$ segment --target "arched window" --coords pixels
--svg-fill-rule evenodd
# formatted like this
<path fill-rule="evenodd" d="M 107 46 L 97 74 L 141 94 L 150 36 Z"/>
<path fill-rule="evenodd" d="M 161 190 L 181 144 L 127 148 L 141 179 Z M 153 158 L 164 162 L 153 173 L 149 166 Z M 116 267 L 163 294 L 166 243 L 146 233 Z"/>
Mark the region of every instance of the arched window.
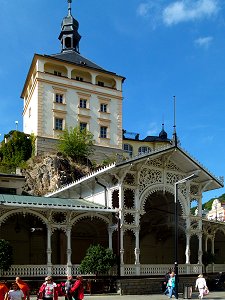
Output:
<path fill-rule="evenodd" d="M 141 146 L 140 148 L 139 146 L 138 153 L 139 154 L 143 154 L 151 152 L 151 148 L 146 146 Z"/>
<path fill-rule="evenodd" d="M 128 144 L 124 144 L 123 146 L 123 150 L 131 156 L 133 155 L 133 147 L 132 146 Z"/>

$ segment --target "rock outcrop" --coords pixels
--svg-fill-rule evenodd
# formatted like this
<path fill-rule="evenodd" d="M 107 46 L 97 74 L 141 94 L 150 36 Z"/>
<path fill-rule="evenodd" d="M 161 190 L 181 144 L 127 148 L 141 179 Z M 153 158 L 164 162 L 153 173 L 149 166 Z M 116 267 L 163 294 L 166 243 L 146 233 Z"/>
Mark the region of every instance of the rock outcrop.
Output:
<path fill-rule="evenodd" d="M 82 177 L 89 173 L 90 171 L 89 167 L 84 165 L 74 163 L 69 159 L 59 155 L 49 155 L 44 157 L 40 156 L 30 159 L 27 163 L 28 167 L 22 171 L 22 175 L 25 175 L 26 181 L 24 188 L 24 194 L 27 194 L 37 196 L 42 196 L 53 191 Z"/>

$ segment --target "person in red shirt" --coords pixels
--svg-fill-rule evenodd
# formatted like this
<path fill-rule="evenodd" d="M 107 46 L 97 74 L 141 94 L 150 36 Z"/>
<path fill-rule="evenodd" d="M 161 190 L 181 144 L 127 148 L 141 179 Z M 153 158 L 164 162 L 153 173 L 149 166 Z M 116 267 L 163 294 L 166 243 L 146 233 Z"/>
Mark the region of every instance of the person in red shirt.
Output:
<path fill-rule="evenodd" d="M 9 290 L 6 285 L 5 282 L 6 281 L 0 281 L 0 300 L 4 300 L 5 296 Z"/>
<path fill-rule="evenodd" d="M 23 280 L 22 281 L 20 277 L 16 277 L 15 283 L 16 282 L 18 284 L 19 288 L 23 291 L 25 299 L 26 300 L 30 300 L 30 289 L 27 283 L 26 284 Z"/>
<path fill-rule="evenodd" d="M 70 290 L 70 292 L 72 296 L 75 300 L 82 300 L 84 297 L 84 291 L 83 282 L 83 278 L 82 276 L 78 276 L 77 275 L 76 280 L 74 284 Z"/>

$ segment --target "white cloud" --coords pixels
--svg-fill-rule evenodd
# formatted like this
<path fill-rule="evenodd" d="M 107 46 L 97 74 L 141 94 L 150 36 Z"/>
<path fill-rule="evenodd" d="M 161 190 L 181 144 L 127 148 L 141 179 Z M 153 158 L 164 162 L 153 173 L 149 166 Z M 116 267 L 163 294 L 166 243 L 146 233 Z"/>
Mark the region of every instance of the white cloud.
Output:
<path fill-rule="evenodd" d="M 147 136 L 151 136 L 151 135 L 155 136 L 153 135 L 158 135 L 160 130 L 159 131 L 158 124 L 154 122 L 152 122 L 148 125 L 148 129 L 149 128 L 147 132 Z"/>
<path fill-rule="evenodd" d="M 213 37 L 209 36 L 207 37 L 201 37 L 195 40 L 195 44 L 198 46 L 206 48 L 208 48 L 211 43 L 213 39 Z"/>
<path fill-rule="evenodd" d="M 150 3 L 149 3 L 145 2 L 147 3 L 142 3 L 138 6 L 137 10 L 137 14 L 142 17 L 144 17 L 148 16 L 149 11 L 151 6 Z"/>
<path fill-rule="evenodd" d="M 177 24 L 181 22 L 190 21 L 201 19 L 205 17 L 210 17 L 218 12 L 219 8 L 217 0 L 182 0 L 169 4 L 163 11 L 163 22 L 167 25 L 172 25 Z"/>

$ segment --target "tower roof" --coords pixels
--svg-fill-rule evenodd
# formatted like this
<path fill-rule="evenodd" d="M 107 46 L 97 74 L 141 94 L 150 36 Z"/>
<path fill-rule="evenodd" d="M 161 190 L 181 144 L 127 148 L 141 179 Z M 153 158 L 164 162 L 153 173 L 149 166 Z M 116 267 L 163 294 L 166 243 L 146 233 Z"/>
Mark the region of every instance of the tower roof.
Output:
<path fill-rule="evenodd" d="M 68 12 L 67 16 L 63 18 L 61 25 L 61 30 L 60 34 L 58 38 L 61 42 L 62 46 L 62 52 L 67 51 L 75 51 L 79 53 L 79 42 L 81 38 L 80 34 L 78 32 L 79 26 L 79 22 L 75 19 L 73 17 L 71 13 L 71 6 L 72 0 L 67 0 L 68 2 Z"/>

